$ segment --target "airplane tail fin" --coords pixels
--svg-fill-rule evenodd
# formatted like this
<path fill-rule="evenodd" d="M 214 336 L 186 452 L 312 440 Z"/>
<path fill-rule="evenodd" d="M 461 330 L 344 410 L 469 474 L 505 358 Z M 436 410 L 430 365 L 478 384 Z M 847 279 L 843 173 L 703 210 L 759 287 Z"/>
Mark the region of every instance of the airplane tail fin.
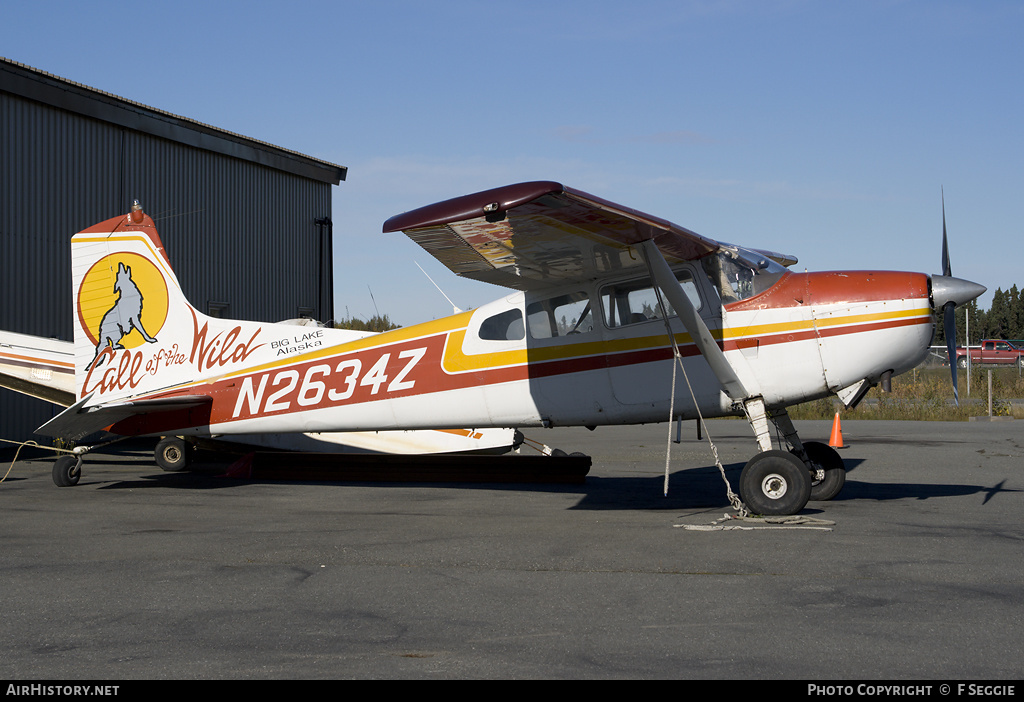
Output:
<path fill-rule="evenodd" d="M 204 375 L 204 368 L 196 360 L 197 338 L 207 344 L 228 325 L 251 324 L 209 318 L 197 311 L 185 298 L 154 223 L 136 202 L 131 212 L 84 229 L 72 237 L 72 273 L 74 304 L 75 393 L 78 401 L 95 394 L 90 404 L 107 403 L 189 383 Z"/>

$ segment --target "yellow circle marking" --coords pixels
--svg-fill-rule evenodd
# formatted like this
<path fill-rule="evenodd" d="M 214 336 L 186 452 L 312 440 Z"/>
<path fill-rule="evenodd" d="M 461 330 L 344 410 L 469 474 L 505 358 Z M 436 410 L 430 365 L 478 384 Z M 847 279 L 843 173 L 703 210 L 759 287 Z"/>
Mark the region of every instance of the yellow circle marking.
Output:
<path fill-rule="evenodd" d="M 163 277 L 156 266 L 141 255 L 125 252 L 106 256 L 95 263 L 84 276 L 78 292 L 78 314 L 81 325 L 94 345 L 100 343 L 100 334 L 104 334 L 104 342 L 109 344 L 112 330 L 113 343 L 130 349 L 146 343 L 141 332 L 127 321 L 139 308 L 138 296 L 141 295 L 141 312 L 137 312 L 139 322 L 151 338 L 157 338 L 166 320 L 168 309 L 168 290 Z M 114 311 L 116 306 L 123 322 L 121 329 L 127 333 L 123 337 L 113 322 L 117 315 Z M 111 314 L 105 329 L 100 331 L 107 314 Z M 114 288 L 119 284 L 122 288 L 120 292 Z M 137 295 L 131 286 L 138 289 Z"/>

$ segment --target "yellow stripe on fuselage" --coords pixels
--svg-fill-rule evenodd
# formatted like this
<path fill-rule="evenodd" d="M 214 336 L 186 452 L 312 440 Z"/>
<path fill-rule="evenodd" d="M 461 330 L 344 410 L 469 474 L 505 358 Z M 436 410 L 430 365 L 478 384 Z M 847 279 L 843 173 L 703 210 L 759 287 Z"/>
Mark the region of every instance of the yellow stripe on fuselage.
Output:
<path fill-rule="evenodd" d="M 661 334 L 610 340 L 582 342 L 478 354 L 464 354 L 462 350 L 466 329 L 449 333 L 443 360 L 443 370 L 448 373 L 469 372 L 521 365 L 531 362 L 541 362 L 598 356 L 657 348 L 664 345 L 665 336 Z M 930 317 L 930 309 L 925 308 L 850 315 L 741 326 L 710 330 L 713 338 L 719 341 L 734 341 L 782 334 L 814 331 L 815 328 L 874 323 L 919 317 Z M 674 335 L 677 345 L 687 345 L 693 342 L 688 332 Z"/>
<path fill-rule="evenodd" d="M 930 317 L 930 310 L 926 307 L 906 310 L 898 310 L 875 313 L 848 315 L 837 317 L 828 315 L 811 319 L 756 325 L 729 327 L 723 334 L 717 330 L 712 331 L 713 336 L 718 339 L 734 340 L 749 337 L 765 336 L 782 333 L 789 333 L 801 331 L 809 331 L 817 327 L 832 327 L 846 325 L 871 323 L 918 317 Z"/>

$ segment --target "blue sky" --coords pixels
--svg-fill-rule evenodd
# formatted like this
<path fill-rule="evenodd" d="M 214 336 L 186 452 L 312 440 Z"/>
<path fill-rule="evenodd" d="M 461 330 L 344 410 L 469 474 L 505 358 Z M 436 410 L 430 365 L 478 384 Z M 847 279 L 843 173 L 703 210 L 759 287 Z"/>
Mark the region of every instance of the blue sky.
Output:
<path fill-rule="evenodd" d="M 381 234 L 382 223 L 393 214 L 461 194 L 524 180 L 551 179 L 677 223 L 713 238 L 795 254 L 798 269 L 876 268 L 939 272 L 943 189 L 954 274 L 990 287 L 980 304 L 987 308 L 994 288 L 1024 287 L 1021 203 L 1024 177 L 1024 4 L 1014 0 L 828 0 L 510 1 L 466 0 L 334 2 L 3 2 L 0 55 L 114 94 L 348 167 L 348 180 L 334 189 L 336 313 L 370 317 L 376 308 L 404 326 L 445 315 L 452 309 L 417 267 L 417 263 L 464 309 L 504 295 L 500 288 L 458 279 L 400 234 Z"/>

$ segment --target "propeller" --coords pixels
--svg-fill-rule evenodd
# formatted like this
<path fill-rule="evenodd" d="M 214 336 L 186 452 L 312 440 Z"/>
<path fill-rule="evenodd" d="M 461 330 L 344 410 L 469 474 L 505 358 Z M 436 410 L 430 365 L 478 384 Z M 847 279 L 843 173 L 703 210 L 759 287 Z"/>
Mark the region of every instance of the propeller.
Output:
<path fill-rule="evenodd" d="M 956 306 L 965 304 L 984 293 L 986 288 L 976 283 L 952 277 L 948 246 L 943 193 L 942 202 L 943 235 L 942 244 L 942 276 L 931 275 L 933 305 L 937 312 L 941 308 L 943 319 L 943 326 L 946 342 L 955 402 L 959 406 L 956 353 L 956 333 L 955 310 Z"/>
<path fill-rule="evenodd" d="M 955 304 L 952 300 L 943 304 L 943 315 L 944 333 L 947 345 L 947 353 L 951 370 L 951 377 L 953 388 L 955 405 L 959 407 L 956 353 L 956 345 L 957 341 L 955 314 Z M 942 213 L 943 229 L 942 252 L 942 275 L 947 278 L 952 277 L 948 248 L 947 230 L 944 209 L 944 191 L 942 197 Z"/>

